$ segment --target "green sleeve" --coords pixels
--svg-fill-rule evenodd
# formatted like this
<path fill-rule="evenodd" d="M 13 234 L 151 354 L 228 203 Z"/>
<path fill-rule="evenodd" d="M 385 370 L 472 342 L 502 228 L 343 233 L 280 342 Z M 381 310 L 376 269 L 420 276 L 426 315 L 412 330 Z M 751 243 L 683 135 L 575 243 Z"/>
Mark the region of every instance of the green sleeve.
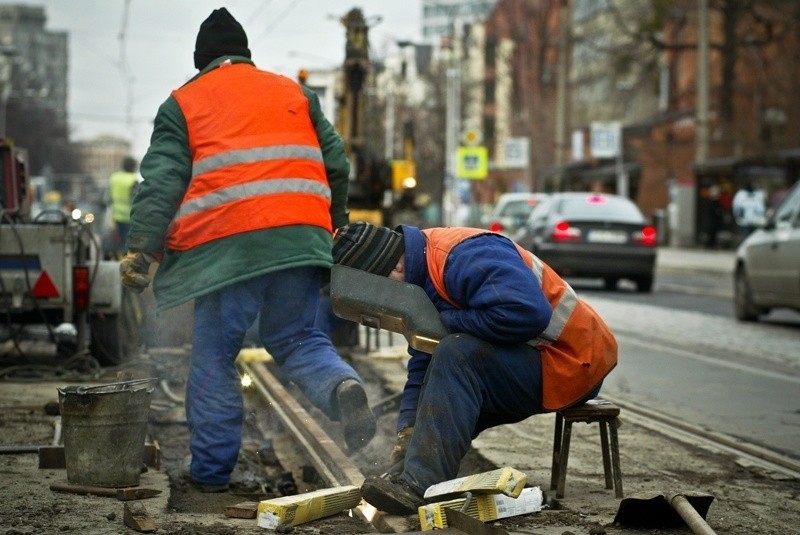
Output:
<path fill-rule="evenodd" d="M 143 180 L 139 187 L 131 207 L 131 228 L 128 240 L 129 250 L 148 252 L 162 252 L 164 248 L 164 240 L 170 224 L 190 183 L 192 164 L 185 118 L 175 99 L 170 96 L 160 107 L 155 118 L 153 131 L 148 150 L 141 163 L 140 170 Z"/>
<path fill-rule="evenodd" d="M 331 206 L 331 216 L 334 230 L 349 223 L 349 217 L 347 210 L 347 200 L 349 185 L 350 164 L 345 149 L 343 140 L 333 126 L 323 114 L 317 95 L 310 89 L 303 85 L 303 90 L 309 102 L 310 116 L 316 132 L 322 151 L 326 172 L 332 195 Z"/>

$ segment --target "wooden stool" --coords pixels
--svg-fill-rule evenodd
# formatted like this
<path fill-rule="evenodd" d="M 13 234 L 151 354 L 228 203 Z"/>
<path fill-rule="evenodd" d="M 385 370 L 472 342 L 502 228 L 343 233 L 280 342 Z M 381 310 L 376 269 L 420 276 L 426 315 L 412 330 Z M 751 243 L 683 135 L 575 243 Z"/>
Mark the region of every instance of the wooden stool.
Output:
<path fill-rule="evenodd" d="M 595 399 L 584 404 L 565 409 L 556 413 L 550 490 L 556 490 L 556 498 L 563 498 L 565 489 L 567 467 L 568 461 L 572 426 L 573 422 L 599 423 L 605 481 L 607 489 L 615 488 L 615 495 L 618 499 L 623 497 L 622 477 L 620 467 L 619 448 L 617 431 L 620 408 L 607 400 Z"/>

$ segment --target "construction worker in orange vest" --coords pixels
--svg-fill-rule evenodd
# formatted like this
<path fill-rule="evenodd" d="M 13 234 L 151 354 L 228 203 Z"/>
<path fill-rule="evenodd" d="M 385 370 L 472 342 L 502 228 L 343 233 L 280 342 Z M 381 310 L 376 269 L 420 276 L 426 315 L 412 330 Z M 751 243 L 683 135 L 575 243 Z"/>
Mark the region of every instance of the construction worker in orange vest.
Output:
<path fill-rule="evenodd" d="M 194 330 L 186 396 L 186 412 L 190 433 L 188 478 L 205 492 L 226 491 L 240 451 L 243 402 L 239 375 L 235 363 L 246 332 L 258 318 L 258 337 L 279 367 L 282 377 L 298 386 L 308 399 L 334 421 L 341 421 L 346 444 L 352 451 L 365 445 L 375 433 L 375 420 L 358 373 L 338 355 L 328 335 L 314 326 L 320 289 L 331 265 L 332 230 L 348 223 L 346 208 L 349 166 L 342 139 L 323 114 L 316 93 L 288 78 L 255 67 L 244 29 L 224 7 L 213 11 L 199 28 L 193 59 L 199 73 L 169 96 L 157 113 L 150 146 L 140 165 L 143 181 L 132 205 L 128 251 L 120 267 L 123 284 L 139 293 L 150 285 L 150 264 L 159 263 L 152 282 L 159 312 L 194 299 Z"/>
<path fill-rule="evenodd" d="M 359 221 L 339 229 L 334 236 L 333 262 L 422 287 L 440 313 L 441 322 L 451 332 L 439 342 L 432 355 L 409 348 L 408 374 L 397 420 L 398 439 L 390 458 L 394 465 L 385 477 L 369 476 L 360 489 L 365 500 L 379 509 L 392 514 L 412 514 L 424 503 L 423 495 L 428 486 L 455 478 L 472 439 L 489 427 L 521 421 L 532 415 L 556 411 L 595 398 L 605 377 L 617 364 L 617 342 L 607 325 L 585 301 L 579 299 L 571 287 L 541 260 L 502 235 L 483 230 L 457 227 L 425 229 L 400 224 L 395 230 Z"/>

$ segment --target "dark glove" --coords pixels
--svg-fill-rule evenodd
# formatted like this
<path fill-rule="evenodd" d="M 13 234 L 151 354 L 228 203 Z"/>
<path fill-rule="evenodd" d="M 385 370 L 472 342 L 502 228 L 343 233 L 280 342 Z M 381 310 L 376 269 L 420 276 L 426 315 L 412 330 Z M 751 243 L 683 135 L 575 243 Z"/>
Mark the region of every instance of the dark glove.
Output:
<path fill-rule="evenodd" d="M 397 435 L 396 442 L 390 454 L 390 463 L 394 465 L 404 460 L 413 432 L 413 427 L 405 427 Z"/>
<path fill-rule="evenodd" d="M 150 284 L 149 269 L 150 264 L 155 261 L 155 257 L 149 254 L 140 252 L 129 252 L 122 259 L 120 265 L 121 283 L 135 293 L 140 293 L 146 289 Z"/>

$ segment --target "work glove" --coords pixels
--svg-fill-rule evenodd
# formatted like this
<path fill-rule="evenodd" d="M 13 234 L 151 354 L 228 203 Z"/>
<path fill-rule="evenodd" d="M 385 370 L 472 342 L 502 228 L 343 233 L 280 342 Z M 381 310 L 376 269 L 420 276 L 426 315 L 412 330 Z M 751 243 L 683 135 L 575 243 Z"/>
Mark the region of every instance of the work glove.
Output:
<path fill-rule="evenodd" d="M 390 460 L 391 466 L 403 462 L 413 433 L 413 427 L 409 426 L 402 429 L 397 435 L 396 442 L 390 454 Z"/>
<path fill-rule="evenodd" d="M 150 264 L 155 261 L 155 257 L 147 253 L 139 252 L 129 252 L 122 259 L 120 265 L 120 271 L 121 281 L 124 286 L 136 293 L 140 293 L 146 289 L 150 284 L 149 269 Z"/>

